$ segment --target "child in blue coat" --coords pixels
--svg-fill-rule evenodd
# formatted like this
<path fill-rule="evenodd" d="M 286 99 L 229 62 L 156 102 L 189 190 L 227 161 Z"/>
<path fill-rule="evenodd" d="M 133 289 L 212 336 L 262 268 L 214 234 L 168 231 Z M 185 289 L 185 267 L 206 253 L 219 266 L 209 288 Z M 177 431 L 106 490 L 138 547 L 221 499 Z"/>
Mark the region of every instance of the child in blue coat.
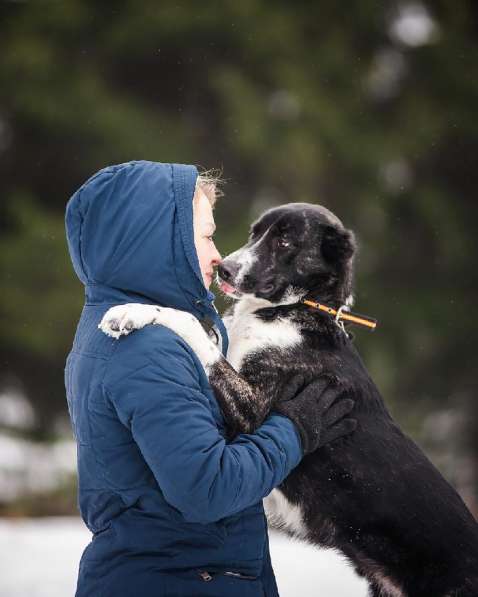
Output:
<path fill-rule="evenodd" d="M 300 437 L 290 417 L 272 413 L 254 434 L 240 435 L 226 443 L 224 420 L 199 360 L 184 341 L 163 326 L 148 326 L 116 341 L 97 329 L 104 314 L 112 305 L 135 302 L 173 307 L 214 322 L 226 353 L 228 336 L 207 291 L 220 256 L 213 243 L 214 226 L 210 185 L 201 186 L 196 167 L 138 161 L 104 168 L 85 183 L 69 200 L 66 215 L 67 240 L 75 271 L 85 287 L 85 303 L 64 372 L 69 410 L 78 448 L 79 507 L 84 521 L 94 536 L 81 557 L 76 597 L 235 597 L 275 597 L 278 593 L 270 561 L 267 528 L 261 500 L 296 467 L 303 455 Z M 310 398 L 303 406 L 310 409 Z"/>

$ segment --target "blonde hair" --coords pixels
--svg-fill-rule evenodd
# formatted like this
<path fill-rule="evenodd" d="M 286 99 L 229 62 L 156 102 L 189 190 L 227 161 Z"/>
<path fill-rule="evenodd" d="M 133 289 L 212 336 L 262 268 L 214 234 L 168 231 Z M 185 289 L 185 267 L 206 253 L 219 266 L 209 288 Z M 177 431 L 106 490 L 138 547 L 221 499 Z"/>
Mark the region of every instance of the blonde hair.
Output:
<path fill-rule="evenodd" d="M 196 180 L 196 187 L 193 199 L 194 201 L 196 198 L 198 188 L 202 191 L 213 208 L 218 198 L 223 195 L 220 185 L 222 184 L 221 171 L 217 170 L 205 170 L 199 174 Z"/>

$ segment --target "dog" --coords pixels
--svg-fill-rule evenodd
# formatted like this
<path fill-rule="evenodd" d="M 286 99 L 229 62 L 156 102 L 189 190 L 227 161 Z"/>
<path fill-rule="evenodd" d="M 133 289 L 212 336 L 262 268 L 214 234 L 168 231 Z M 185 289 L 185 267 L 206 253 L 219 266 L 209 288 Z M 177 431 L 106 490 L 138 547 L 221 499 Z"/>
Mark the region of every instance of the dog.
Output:
<path fill-rule="evenodd" d="M 356 401 L 352 416 L 357 419 L 357 431 L 309 454 L 264 501 L 269 524 L 317 546 L 340 550 L 369 583 L 371 597 L 470 597 L 478 595 L 478 525 L 455 490 L 392 419 L 379 392 L 366 369 L 347 330 L 330 312 L 341 313 L 352 305 L 353 267 L 356 244 L 354 236 L 330 210 L 314 204 L 292 203 L 266 211 L 252 226 L 247 244 L 223 260 L 218 269 L 218 281 L 223 292 L 237 300 L 224 318 L 231 342 L 226 360 L 194 316 L 176 310 L 147 305 L 121 305 L 108 310 L 99 327 L 114 338 L 150 323 L 167 325 L 192 346 L 206 371 L 229 428 L 230 437 L 257 429 L 288 386 L 296 389 L 322 376 L 329 377 Z M 316 309 L 303 301 L 310 298 L 328 306 L 329 311 Z"/>

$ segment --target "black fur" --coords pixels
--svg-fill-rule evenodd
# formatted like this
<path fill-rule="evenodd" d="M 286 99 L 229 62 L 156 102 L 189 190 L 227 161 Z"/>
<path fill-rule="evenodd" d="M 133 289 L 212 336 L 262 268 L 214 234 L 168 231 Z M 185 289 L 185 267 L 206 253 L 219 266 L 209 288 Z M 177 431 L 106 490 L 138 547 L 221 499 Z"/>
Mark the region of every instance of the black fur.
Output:
<path fill-rule="evenodd" d="M 281 390 L 298 374 L 308 383 L 322 374 L 331 377 L 356 401 L 353 415 L 358 421 L 357 431 L 305 457 L 279 488 L 292 504 L 300 505 L 311 543 L 340 549 L 354 564 L 358 572 L 369 580 L 371 595 L 402 595 L 410 597 L 469 597 L 478 595 L 478 525 L 455 490 L 450 486 L 417 446 L 399 428 L 392 418 L 350 339 L 329 316 L 298 303 L 288 305 L 280 304 L 289 291 L 306 294 L 335 307 L 342 305 L 352 291 L 352 267 L 355 244 L 354 236 L 326 209 L 306 204 L 290 204 L 268 212 L 253 225 L 247 249 L 253 249 L 257 259 L 242 278 L 235 254 L 223 262 L 219 272 L 240 299 L 246 294 L 265 299 L 270 303 L 255 312 L 256 317 L 271 323 L 277 318 L 290 320 L 301 330 L 302 342 L 286 351 L 267 346 L 246 356 L 238 374 L 222 359 L 210 371 L 210 381 L 231 428 L 231 435 L 255 430 L 280 398 Z M 386 592 L 392 585 L 396 591 Z"/>

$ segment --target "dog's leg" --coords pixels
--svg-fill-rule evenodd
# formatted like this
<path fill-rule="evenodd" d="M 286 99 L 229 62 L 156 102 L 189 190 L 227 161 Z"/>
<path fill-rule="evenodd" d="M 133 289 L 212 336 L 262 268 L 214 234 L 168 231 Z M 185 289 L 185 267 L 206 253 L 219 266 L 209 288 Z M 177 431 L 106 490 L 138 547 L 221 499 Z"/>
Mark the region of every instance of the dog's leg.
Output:
<path fill-rule="evenodd" d="M 230 437 L 234 437 L 240 433 L 252 433 L 261 425 L 269 412 L 274 397 L 274 393 L 271 388 L 267 391 L 257 389 L 237 373 L 227 360 L 221 356 L 209 370 L 209 382 L 220 405 L 227 423 Z"/>
<path fill-rule="evenodd" d="M 197 355 L 207 374 L 212 388 L 223 412 L 231 438 L 240 433 L 251 433 L 257 429 L 268 414 L 273 398 L 272 390 L 266 391 L 262 388 L 259 396 L 256 389 L 236 372 L 208 336 L 197 319 L 187 312 L 150 305 L 132 303 L 109 308 L 98 327 L 108 335 L 117 338 L 150 324 L 162 325 L 169 328 L 185 340 Z"/>

